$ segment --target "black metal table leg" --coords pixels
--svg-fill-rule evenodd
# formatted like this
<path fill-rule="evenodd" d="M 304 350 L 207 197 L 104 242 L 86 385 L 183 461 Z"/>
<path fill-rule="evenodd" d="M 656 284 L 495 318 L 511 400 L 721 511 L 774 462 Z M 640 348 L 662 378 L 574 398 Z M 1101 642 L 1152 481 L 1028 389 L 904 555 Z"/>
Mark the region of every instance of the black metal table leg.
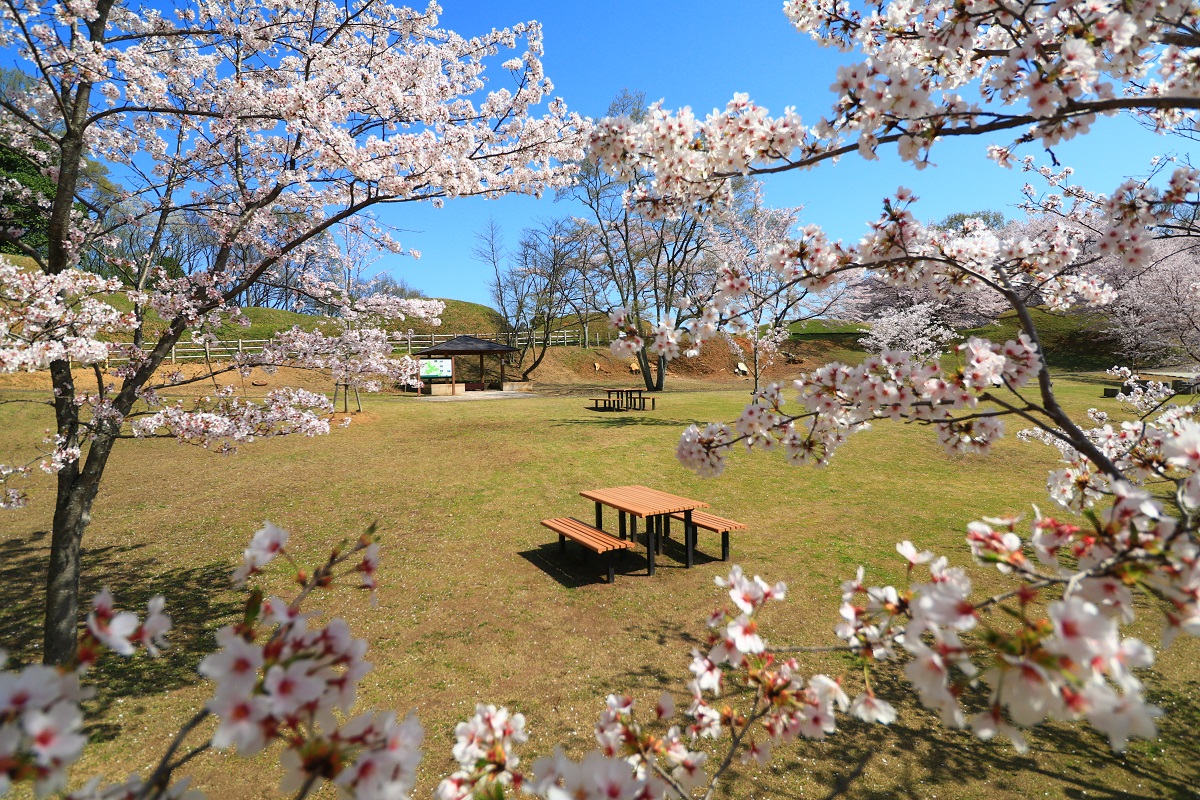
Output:
<path fill-rule="evenodd" d="M 722 531 L 722 561 L 728 561 L 729 557 L 729 531 Z"/>
<path fill-rule="evenodd" d="M 692 568 L 694 561 L 694 555 L 696 536 L 696 531 L 695 527 L 692 523 L 692 514 L 691 510 L 685 510 L 684 515 L 685 537 L 686 561 L 686 568 Z"/>
<path fill-rule="evenodd" d="M 602 505 L 598 500 L 595 504 L 595 527 L 598 529 L 603 530 L 603 518 Z"/>
<path fill-rule="evenodd" d="M 648 521 L 647 528 L 647 544 L 648 574 L 652 577 L 655 573 L 655 537 L 653 532 L 654 528 L 650 520 Z"/>
<path fill-rule="evenodd" d="M 626 516 L 624 511 L 618 511 L 619 517 L 619 537 L 622 541 L 626 539 Z"/>

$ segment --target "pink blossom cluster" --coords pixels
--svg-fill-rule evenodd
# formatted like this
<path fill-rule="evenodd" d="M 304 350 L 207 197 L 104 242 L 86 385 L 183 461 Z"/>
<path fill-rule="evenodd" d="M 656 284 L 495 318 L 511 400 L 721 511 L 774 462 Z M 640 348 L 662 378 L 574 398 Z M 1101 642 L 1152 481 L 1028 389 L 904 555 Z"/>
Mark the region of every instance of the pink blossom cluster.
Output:
<path fill-rule="evenodd" d="M 513 752 L 514 746 L 527 741 L 524 715 L 510 713 L 507 709 L 479 703 L 472 719 L 457 724 L 455 731 L 456 742 L 451 752 L 461 768 L 442 781 L 435 791 L 435 796 L 441 800 L 463 800 L 478 795 L 489 795 L 508 786 L 519 787 L 524 777 L 514 771 L 521 761 Z"/>
<path fill-rule="evenodd" d="M 0 372 L 33 371 L 46 369 L 52 361 L 73 361 L 86 365 L 102 361 L 109 355 L 109 344 L 102 339 L 108 335 L 127 331 L 136 323 L 131 314 L 121 312 L 105 301 L 104 295 L 121 289 L 120 282 L 71 268 L 54 276 L 24 269 L 0 257 Z"/>
<path fill-rule="evenodd" d="M 136 614 L 115 610 L 111 593 L 105 588 L 94 599 L 81 640 L 78 661 L 69 668 L 31 665 L 17 671 L 3 669 L 8 655 L 0 650 L 0 796 L 6 795 L 15 783 L 30 782 L 38 798 L 63 792 L 68 780 L 67 770 L 82 754 L 88 739 L 83 731 L 82 702 L 92 696 L 92 690 L 81 681 L 106 647 L 128 657 L 134 653 L 136 644 L 141 644 L 152 657 L 168 645 L 165 638 L 171 627 L 170 617 L 164 613 L 164 597 L 156 596 L 150 600 L 147 616 L 140 622 Z"/>
<path fill-rule="evenodd" d="M 50 667 L 31 665 L 18 672 L 0 671 L 0 771 L 0 795 L 7 794 L 13 782 L 32 781 L 38 798 L 54 794 L 66 787 L 67 767 L 80 757 L 87 740 L 82 732 L 83 720 L 79 705 L 86 695 L 76 671 L 61 671 Z"/>
<path fill-rule="evenodd" d="M 935 425 L 941 442 L 948 452 L 986 452 L 1004 430 L 997 412 L 979 411 L 979 405 L 997 385 L 1020 389 L 1042 369 L 1035 342 L 1023 334 L 1001 346 L 976 337 L 963 346 L 965 366 L 948 374 L 937 363 L 914 361 L 907 353 L 890 351 L 866 358 L 858 367 L 832 363 L 794 381 L 802 411 L 794 416 L 785 412 L 783 396 L 778 386 L 769 387 L 745 408 L 737 423 L 738 438 L 749 446 L 771 448 L 781 444 L 790 462 L 825 464 L 850 433 L 864 428 L 873 419 L 913 420 Z M 718 475 L 734 438 L 728 428 L 712 425 L 703 433 L 694 424 L 682 435 L 675 455 L 687 467 L 706 477 Z"/>
<path fill-rule="evenodd" d="M 788 0 L 784 11 L 793 24 L 820 44 L 858 52 L 860 60 L 841 66 L 830 89 L 835 99 L 827 115 L 806 124 L 789 108 L 780 116 L 772 116 L 741 93 L 702 120 L 687 107 L 673 114 L 656 106 L 638 123 L 622 118 L 601 121 L 593 131 L 590 146 L 596 163 L 620 176 L 648 168 L 655 177 L 652 194 L 643 188 L 634 200 L 648 200 L 663 210 L 679 209 L 694 201 L 709 201 L 726 190 L 723 179 L 764 169 L 805 168 L 854 152 L 873 160 L 880 145 L 895 144 L 902 159 L 924 167 L 936 142 L 951 136 L 976 135 L 982 125 L 993 131 L 1021 130 L 1020 141 L 1037 141 L 1047 148 L 1088 131 L 1095 117 L 1133 108 L 1165 131 L 1188 125 L 1194 113 L 1186 108 L 1197 84 L 1186 45 L 1161 43 L 1175 37 L 1186 42 L 1191 16 L 1183 3 L 1145 0 L 1124 7 L 1076 1 L 1015 6 L 941 1 L 917 4 L 907 0 Z M 1013 146 L 992 148 L 1001 164 L 1011 162 Z M 959 92 L 971 83 L 984 102 L 973 102 Z"/>
<path fill-rule="evenodd" d="M 418 363 L 410 357 L 392 358 L 393 347 L 385 330 L 378 328 L 348 328 L 335 335 L 328 335 L 319 330 L 308 332 L 295 327 L 288 331 L 278 334 L 264 348 L 262 352 L 253 356 L 252 363 L 267 363 L 277 366 L 290 366 L 306 369 L 329 370 L 336 384 L 346 385 L 369 392 L 381 391 L 385 383 L 389 386 L 398 385 L 419 386 Z"/>
<path fill-rule="evenodd" d="M 709 616 L 710 648 L 707 654 L 694 650 L 690 669 L 695 677 L 689 685 L 694 701 L 687 713 L 695 720 L 688 730 L 695 737 L 719 738 L 726 727 L 737 740 L 750 737 L 742 760 L 764 763 L 771 757 L 773 746 L 798 736 L 822 740 L 836 730 L 835 712 L 851 710 L 859 718 L 890 721 L 887 705 L 871 696 L 850 701 L 839 682 L 819 674 L 803 679 L 797 659 L 777 655 L 761 636 L 754 615 L 766 602 L 784 600 L 787 591 L 785 583 L 769 584 L 757 575 L 750 580 L 736 564 L 726 578 L 716 577 L 717 585 L 727 588 L 735 609 L 719 608 Z M 725 666 L 756 695 L 749 716 L 741 716 L 728 709 L 718 710 L 704 699 L 704 692 L 720 693 L 725 683 Z M 759 740 L 749 726 L 761 727 Z"/>
<path fill-rule="evenodd" d="M 1130 534 L 1159 554 L 1173 550 L 1169 539 L 1138 533 L 1146 520 L 1147 495 L 1135 492 L 1124 496 L 1106 517 L 1106 528 L 1094 537 L 1083 537 L 1078 527 L 1038 516 L 1028 545 L 1014 531 L 1015 519 L 976 521 L 968 527 L 968 542 L 977 559 L 1025 580 L 1017 590 L 979 602 L 970 601 L 971 581 L 963 571 L 905 541 L 896 547 L 908 564 L 910 576 L 915 566 L 929 562 L 929 581 L 913 581 L 908 590 L 864 586 L 861 567 L 856 579 L 843 585 L 842 619 L 837 634 L 874 663 L 896 659 L 898 645 L 909 655 L 903 671 L 926 706 L 938 712 L 945 724 L 955 727 L 970 725 L 982 739 L 1002 733 L 1022 752 L 1028 747 L 1016 725 L 1029 727 L 1050 718 L 1086 719 L 1108 736 L 1114 751 L 1124 751 L 1130 736 L 1153 737 L 1161 710 L 1145 701 L 1142 684 L 1133 671 L 1153 665 L 1153 651 L 1138 639 L 1120 636 L 1119 625 L 1133 620 L 1132 598 L 1122 576 L 1144 569 L 1132 560 L 1123 563 L 1118 556 L 1128 548 Z M 959 698 L 980 679 L 990 687 L 988 709 L 967 722 Z M 989 611 L 1010 597 L 1019 601 L 1016 629 L 990 622 Z M 1044 605 L 1044 616 L 1037 616 L 1034 603 L 1042 587 L 1060 583 L 1067 587 L 1063 597 Z M 1195 582 L 1195 546 L 1189 545 L 1172 553 L 1186 573 L 1185 586 Z M 1155 578 L 1155 586 L 1177 598 L 1181 593 L 1171 568 Z M 1040 575 L 1024 555 L 1031 548 L 1044 565 L 1055 567 L 1052 573 Z M 1180 629 L 1175 613 L 1168 612 L 1163 645 Z M 1060 565 L 1059 554 L 1077 559 L 1077 572 Z M 1199 635 L 1193 596 L 1191 633 Z M 969 642 L 960 635 L 975 630 Z M 976 661 L 992 665 L 981 671 Z"/>
<path fill-rule="evenodd" d="M 0 464 L 0 510 L 9 510 L 24 507 L 27 502 L 27 497 L 23 491 L 16 487 L 8 484 L 15 478 L 25 477 L 29 476 L 29 468 L 25 466 L 14 466 L 6 464 Z"/>
<path fill-rule="evenodd" d="M 1042 428 L 1021 431 L 1018 437 L 1056 447 L 1065 465 L 1051 472 L 1047 484 L 1050 497 L 1065 508 L 1084 512 L 1114 492 L 1114 486 L 1127 480 L 1137 483 L 1165 481 L 1175 485 L 1174 500 L 1186 513 L 1200 507 L 1200 463 L 1187 455 L 1200 425 L 1196 420 L 1196 405 L 1175 405 L 1168 402 L 1174 394 L 1163 385 L 1151 382 L 1148 388 L 1138 387 L 1118 397 L 1142 414 L 1142 418 L 1114 424 L 1106 414 L 1093 413 L 1097 426 L 1079 431 L 1085 440 L 1120 473 L 1118 477 L 1098 467 L 1093 456 L 1081 452 L 1080 444 L 1065 438 L 1061 430 Z M 1119 376 L 1133 378 L 1128 370 L 1121 368 L 1114 371 Z"/>
<path fill-rule="evenodd" d="M 411 317 L 438 326 L 442 323 L 439 318 L 446 308 L 442 300 L 424 298 L 405 298 L 378 292 L 368 292 L 373 284 L 353 288 L 361 291 L 348 291 L 346 286 L 311 273 L 305 273 L 300 276 L 301 290 L 309 302 L 315 304 L 349 325 L 399 322 Z M 347 257 L 339 252 L 334 255 L 339 260 Z"/>
<path fill-rule="evenodd" d="M 614 356 L 622 359 L 635 356 L 644 347 L 644 342 L 637 329 L 630 320 L 627 308 L 617 308 L 609 313 L 609 324 L 619 335 L 610 343 L 610 349 Z"/>
<path fill-rule="evenodd" d="M 309 437 L 329 433 L 329 416 L 334 410 L 327 396 L 300 389 L 283 388 L 270 391 L 259 404 L 234 395 L 234 387 L 228 386 L 211 396 L 198 399 L 192 409 L 185 408 L 183 401 L 133 420 L 131 429 L 137 437 L 170 436 L 183 443 L 194 444 L 221 452 L 232 452 L 238 444 L 252 442 L 256 439 L 298 433 Z"/>
<path fill-rule="evenodd" d="M 293 792 L 329 779 L 348 796 L 363 798 L 390 798 L 407 796 L 414 783 L 424 730 L 412 714 L 400 721 L 394 713 L 366 712 L 351 716 L 360 680 L 372 667 L 365 659 L 366 641 L 353 638 L 345 621 L 336 617 L 320 628 L 312 624 L 314 613 L 301 611 L 301 601 L 308 591 L 331 583 L 333 567 L 352 558 L 360 558 L 353 570 L 364 575 L 364 587 L 373 588 L 378 562 L 378 544 L 365 535 L 347 552 L 336 548 L 326 564 L 310 576 L 300 570 L 296 579 L 305 588 L 300 597 L 290 603 L 279 598 L 252 594 L 245 621 L 218 630 L 218 650 L 201 660 L 199 672 L 216 683 L 214 695 L 205 708 L 220 720 L 211 742 L 218 749 L 234 747 L 240 755 L 253 755 L 278 739 L 287 745 L 280 758 L 286 770 L 282 791 Z M 232 580 L 239 586 L 279 556 L 287 556 L 288 532 L 268 522 L 254 535 Z M 345 720 L 339 724 L 338 711 Z"/>

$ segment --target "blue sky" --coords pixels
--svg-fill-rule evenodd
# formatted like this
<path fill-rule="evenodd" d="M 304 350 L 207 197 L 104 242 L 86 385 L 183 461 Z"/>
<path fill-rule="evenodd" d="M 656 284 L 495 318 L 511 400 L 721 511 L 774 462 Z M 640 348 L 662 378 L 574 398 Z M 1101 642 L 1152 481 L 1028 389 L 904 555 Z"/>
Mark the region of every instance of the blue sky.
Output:
<path fill-rule="evenodd" d="M 837 67 L 849 56 L 819 46 L 789 25 L 780 0 L 764 2 L 633 0 L 586 3 L 569 0 L 443 0 L 442 25 L 465 36 L 535 18 L 544 29 L 546 72 L 570 107 L 588 116 L 600 116 L 622 88 L 644 91 L 649 101 L 663 99 L 667 108 L 690 106 L 700 115 L 725 104 L 735 92 L 745 92 L 775 114 L 792 104 L 806 120 L 826 112 L 835 98 L 829 90 Z M 1030 176 L 995 166 L 984 155 L 988 143 L 1008 144 L 1008 139 L 979 139 L 940 143 L 933 152 L 937 167 L 918 171 L 887 153 L 878 163 L 851 158 L 813 170 L 776 176 L 767 183 L 767 202 L 776 205 L 804 205 L 802 221 L 821 224 L 835 237 L 855 242 L 879 211 L 881 199 L 903 184 L 917 192 L 921 219 L 937 220 L 952 212 L 992 208 L 1015 217 L 1020 187 Z M 421 260 L 387 254 L 375 265 L 431 295 L 488 303 L 487 270 L 470 259 L 474 233 L 492 216 L 501 224 L 510 243 L 535 219 L 577 213 L 568 203 L 509 196 L 492 202 L 475 198 L 448 201 L 443 209 L 409 203 L 383 210 L 383 221 L 398 228 L 403 246 L 421 251 Z M 1126 118 L 1100 119 L 1090 134 L 1055 151 L 1059 158 L 1076 169 L 1074 181 L 1099 191 L 1109 191 L 1126 176 L 1145 174 L 1152 154 L 1182 150 L 1180 140 L 1165 140 Z M 1049 162 L 1038 148 L 1023 150 Z"/>

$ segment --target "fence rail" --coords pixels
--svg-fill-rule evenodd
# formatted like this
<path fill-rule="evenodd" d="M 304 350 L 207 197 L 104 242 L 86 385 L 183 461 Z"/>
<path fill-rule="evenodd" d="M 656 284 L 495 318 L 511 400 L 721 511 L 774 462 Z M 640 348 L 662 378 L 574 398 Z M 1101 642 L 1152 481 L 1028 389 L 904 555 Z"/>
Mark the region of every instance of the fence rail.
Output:
<path fill-rule="evenodd" d="M 542 345 L 543 335 L 539 332 L 520 332 L 513 334 L 458 333 L 448 334 L 418 334 L 398 336 L 388 338 L 397 354 L 411 354 L 462 335 L 469 335 L 483 340 L 506 343 L 519 348 Z M 168 360 L 172 364 L 181 362 L 210 360 L 215 361 L 228 360 L 241 353 L 251 354 L 261 352 L 270 339 L 238 339 L 221 341 L 216 343 L 180 344 L 173 347 Z M 551 332 L 548 337 L 548 346 L 599 346 L 608 344 L 611 340 L 607 333 L 591 332 L 585 343 L 583 331 L 572 329 Z M 109 363 L 123 363 L 126 359 L 114 356 Z"/>

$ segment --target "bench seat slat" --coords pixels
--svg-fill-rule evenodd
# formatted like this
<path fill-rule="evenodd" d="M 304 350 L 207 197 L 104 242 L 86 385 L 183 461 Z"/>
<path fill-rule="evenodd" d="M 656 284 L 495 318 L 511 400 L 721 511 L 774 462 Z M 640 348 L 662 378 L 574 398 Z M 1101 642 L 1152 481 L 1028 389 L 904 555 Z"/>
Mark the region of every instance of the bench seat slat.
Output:
<path fill-rule="evenodd" d="M 597 553 L 603 553 L 621 549 L 632 549 L 633 543 L 629 541 L 619 539 L 603 531 L 573 518 L 554 518 L 540 521 L 542 525 L 568 538 Z"/>
<path fill-rule="evenodd" d="M 749 528 L 746 524 L 725 518 L 699 510 L 693 510 L 691 514 L 692 524 L 697 527 L 716 532 L 725 532 L 733 530 L 741 530 Z M 671 518 L 680 521 L 684 521 L 685 517 L 682 512 L 672 513 Z"/>

